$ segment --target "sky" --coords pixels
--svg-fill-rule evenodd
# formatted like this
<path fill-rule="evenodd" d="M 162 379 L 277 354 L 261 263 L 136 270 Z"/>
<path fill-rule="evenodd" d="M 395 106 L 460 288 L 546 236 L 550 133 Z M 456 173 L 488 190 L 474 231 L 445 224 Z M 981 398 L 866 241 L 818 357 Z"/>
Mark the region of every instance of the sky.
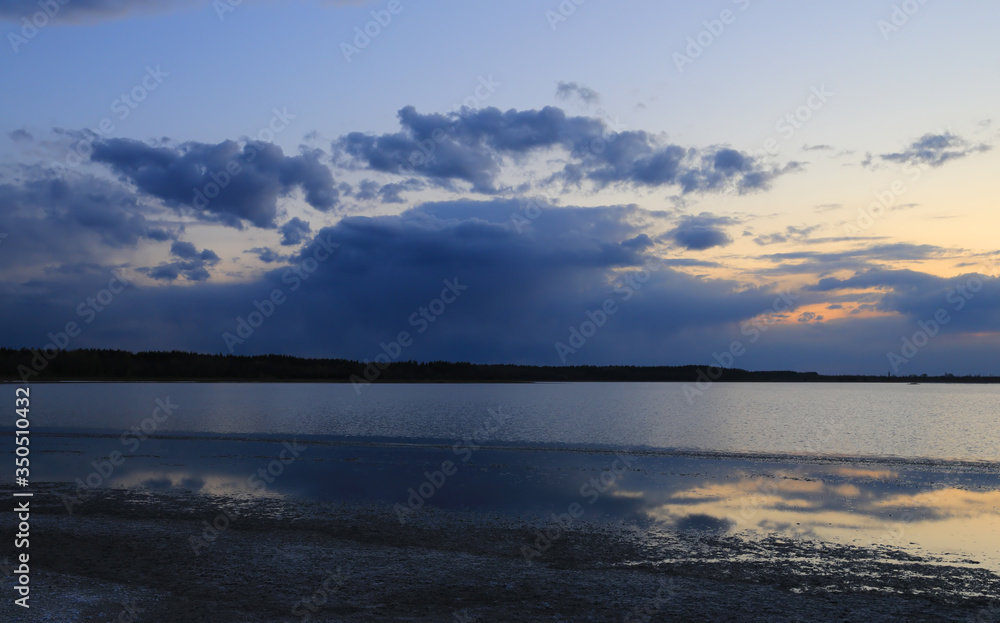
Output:
<path fill-rule="evenodd" d="M 521 0 L 492 3 L 222 0 L 0 0 L 0 345 L 10 347 L 107 348 L 338 357 L 372 361 L 431 360 L 540 364 L 704 365 L 864 374 L 1000 374 L 1000 221 L 997 213 L 1000 118 L 1000 46 L 990 45 L 1000 25 L 1000 5 L 984 1 L 846 0 L 842 2 Z"/>

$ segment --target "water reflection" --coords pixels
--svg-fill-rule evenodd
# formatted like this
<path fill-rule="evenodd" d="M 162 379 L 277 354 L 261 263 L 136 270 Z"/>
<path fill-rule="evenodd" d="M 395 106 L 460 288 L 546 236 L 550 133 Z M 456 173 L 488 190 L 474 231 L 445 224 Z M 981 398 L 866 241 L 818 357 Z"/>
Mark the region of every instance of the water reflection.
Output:
<path fill-rule="evenodd" d="M 906 550 L 935 559 L 944 556 L 949 562 L 979 562 L 995 570 L 1000 569 L 1000 494 L 998 474 L 986 468 L 958 473 L 953 471 L 865 469 L 850 467 L 814 468 L 789 472 L 779 467 L 771 474 L 754 476 L 738 470 L 724 477 L 735 481 L 693 483 L 689 488 L 670 494 L 646 492 L 647 515 L 659 523 L 683 530 L 709 525 L 753 538 L 774 534 L 798 538 L 865 546 L 884 545 Z M 850 483 L 841 482 L 846 477 L 854 478 Z"/>
<path fill-rule="evenodd" d="M 139 450 L 109 472 L 105 461 L 122 446 L 115 437 L 41 435 L 32 438 L 39 459 L 35 479 L 71 483 L 66 492 L 94 486 L 232 496 L 387 503 L 420 512 L 425 506 L 446 509 L 465 509 L 545 519 L 579 505 L 582 521 L 623 521 L 647 528 L 696 535 L 727 535 L 756 540 L 771 535 L 860 546 L 889 545 L 929 559 L 1000 569 L 1000 475 L 995 464 L 924 463 L 805 460 L 798 465 L 771 459 L 759 460 L 680 455 L 623 454 L 532 448 L 486 447 L 458 454 L 448 443 L 359 443 L 337 438 L 313 438 L 292 446 L 277 439 L 228 440 L 219 438 L 147 439 Z"/>

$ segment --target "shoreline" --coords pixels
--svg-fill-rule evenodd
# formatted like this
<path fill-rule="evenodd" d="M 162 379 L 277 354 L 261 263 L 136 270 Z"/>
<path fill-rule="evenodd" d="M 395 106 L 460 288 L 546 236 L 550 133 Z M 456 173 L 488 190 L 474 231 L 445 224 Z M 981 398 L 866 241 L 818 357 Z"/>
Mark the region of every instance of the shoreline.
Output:
<path fill-rule="evenodd" d="M 197 378 L 110 378 L 66 378 L 44 378 L 27 380 L 9 379 L 0 379 L 0 383 L 20 385 L 71 383 L 75 384 L 90 383 L 100 384 L 133 383 L 252 383 L 352 384 L 350 379 L 242 378 L 215 378 L 211 379 Z M 1000 384 L 1000 377 L 983 377 L 984 380 L 974 381 L 958 377 L 963 380 L 951 380 L 928 378 L 914 382 L 911 377 L 900 377 L 896 380 L 887 380 L 883 377 L 863 378 L 852 377 L 848 378 L 790 379 L 731 379 L 711 381 L 712 385 L 741 384 L 811 384 L 815 385 L 834 384 L 891 385 L 968 385 L 972 386 Z M 408 385 L 417 384 L 458 385 L 483 384 L 492 385 L 601 383 L 642 384 L 669 383 L 686 384 L 698 382 L 693 380 L 615 379 L 518 380 L 498 379 L 454 380 L 394 379 L 381 381 L 377 380 L 366 383 L 373 385 Z"/>
<path fill-rule="evenodd" d="M 1000 472 L 1000 459 L 985 459 L 969 457 L 944 457 L 848 454 L 840 453 L 802 453 L 771 451 L 714 450 L 695 448 L 666 448 L 634 446 L 620 447 L 570 443 L 558 444 L 547 442 L 524 443 L 508 442 L 491 442 L 487 440 L 479 443 L 478 448 L 501 452 L 573 453 L 593 455 L 620 455 L 656 458 L 686 458 L 724 461 L 735 460 L 752 462 L 863 465 L 948 468 L 982 470 L 988 473 Z M 448 439 L 382 437 L 372 436 L 312 434 L 292 436 L 282 433 L 267 434 L 217 433 L 202 431 L 178 431 L 145 434 L 144 439 L 163 441 L 196 441 L 251 443 L 299 443 L 306 446 L 336 448 L 451 450 L 456 442 Z M 65 429 L 57 427 L 50 429 L 33 429 L 32 436 L 47 438 L 120 439 L 121 432 L 83 432 L 88 429 Z M 12 433 L 16 428 L 0 426 L 0 433 Z"/>
<path fill-rule="evenodd" d="M 542 556 L 528 564 L 519 551 L 549 524 L 480 513 L 425 509 L 402 525 L 388 505 L 327 503 L 104 489 L 69 516 L 60 511 L 55 493 L 71 483 L 38 483 L 42 491 L 32 518 L 38 532 L 32 614 L 48 620 L 110 621 L 129 606 L 141 614 L 136 620 L 177 621 L 363 621 L 397 619 L 420 621 L 566 620 L 597 621 L 622 619 L 663 621 L 740 619 L 750 621 L 853 620 L 953 620 L 999 612 L 1000 577 L 990 571 L 927 560 L 887 547 L 870 548 L 768 537 L 756 541 L 709 533 L 669 533 L 638 530 L 632 525 L 576 522 L 556 534 Z M 206 546 L 193 552 L 191 539 L 200 539 Z M 0 612 L 12 612 L 6 600 Z"/>

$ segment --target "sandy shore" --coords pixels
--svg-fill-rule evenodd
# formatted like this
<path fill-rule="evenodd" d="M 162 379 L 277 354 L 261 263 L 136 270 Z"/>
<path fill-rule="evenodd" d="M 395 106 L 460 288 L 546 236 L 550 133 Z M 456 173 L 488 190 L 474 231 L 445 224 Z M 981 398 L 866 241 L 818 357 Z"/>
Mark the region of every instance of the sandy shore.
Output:
<path fill-rule="evenodd" d="M 414 621 L 874 621 L 1000 621 L 1000 579 L 988 570 L 937 563 L 887 548 L 870 549 L 772 537 L 753 541 L 730 535 L 648 532 L 629 525 L 577 522 L 562 530 L 542 555 L 529 564 L 521 547 L 537 543 L 538 529 L 552 526 L 479 513 L 425 509 L 402 525 L 389 505 L 341 504 L 104 489 L 68 516 L 56 497 L 68 484 L 40 485 L 32 521 L 32 609 L 27 613 L 4 598 L 0 610 L 4 621 L 202 621 L 225 622 L 410 620 Z M 12 595 L 12 578 L 4 578 L 4 595 Z"/>

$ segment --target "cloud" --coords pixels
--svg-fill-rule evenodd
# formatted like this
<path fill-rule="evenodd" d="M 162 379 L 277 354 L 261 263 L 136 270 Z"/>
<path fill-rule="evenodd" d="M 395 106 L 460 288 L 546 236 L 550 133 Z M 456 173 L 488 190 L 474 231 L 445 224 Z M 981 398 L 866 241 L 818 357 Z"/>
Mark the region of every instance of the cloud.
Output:
<path fill-rule="evenodd" d="M 663 264 L 667 266 L 694 267 L 719 267 L 720 264 L 716 262 L 696 259 L 692 258 L 668 258 L 662 260 Z"/>
<path fill-rule="evenodd" d="M 131 0 L 58 0 L 58 11 L 45 11 L 37 0 L 6 0 L 0 4 L 0 18 L 18 22 L 24 17 L 40 12 L 50 15 L 51 21 L 66 24 L 89 23 L 123 17 L 134 12 L 158 12 L 209 3 L 205 0 L 155 0 L 148 2 L 138 2 Z"/>
<path fill-rule="evenodd" d="M 368 179 L 364 179 L 358 185 L 357 190 L 353 194 L 359 201 L 369 201 L 374 199 L 377 197 L 380 186 L 378 182 Z"/>
<path fill-rule="evenodd" d="M 834 147 L 830 145 L 826 144 L 810 145 L 806 144 L 802 146 L 802 150 L 807 152 L 812 151 L 833 151 Z"/>
<path fill-rule="evenodd" d="M 760 235 L 755 237 L 753 240 L 757 245 L 765 246 L 773 244 L 784 243 L 788 241 L 788 239 L 784 234 L 774 233 L 775 234 Z"/>
<path fill-rule="evenodd" d="M 212 264 L 217 263 L 220 259 L 216 253 L 208 249 L 198 252 L 192 243 L 184 241 L 175 241 L 171 247 L 170 254 L 185 260 L 198 259 Z"/>
<path fill-rule="evenodd" d="M 33 137 L 31 133 L 24 129 L 18 129 L 11 131 L 8 135 L 11 140 L 15 142 L 23 142 L 32 141 Z"/>
<path fill-rule="evenodd" d="M 575 82 L 563 82 L 561 81 L 557 83 L 556 94 L 558 98 L 566 100 L 575 98 L 587 105 L 595 105 L 600 103 L 600 95 L 592 89 L 584 85 L 579 84 Z"/>
<path fill-rule="evenodd" d="M 813 226 L 787 226 L 785 232 L 757 236 L 753 239 L 755 243 L 762 246 L 779 243 L 784 243 L 792 240 L 802 242 L 806 241 L 811 233 L 821 228 L 818 224 Z"/>
<path fill-rule="evenodd" d="M 410 178 L 401 182 L 397 182 L 381 185 L 377 182 L 369 179 L 363 180 L 359 183 L 357 191 L 351 193 L 360 201 L 369 201 L 378 199 L 383 203 L 406 203 L 401 194 L 401 192 L 421 190 L 425 188 L 425 183 L 415 178 Z"/>
<path fill-rule="evenodd" d="M 654 243 L 647 234 L 643 233 L 621 242 L 622 246 L 632 249 L 640 250 L 640 251 L 648 248 L 654 246 Z"/>
<path fill-rule="evenodd" d="M 407 191 L 412 191 L 421 190 L 426 187 L 422 182 L 414 178 L 403 181 L 405 182 L 385 184 L 378 191 L 378 195 L 383 203 L 405 203 L 401 193 Z"/>
<path fill-rule="evenodd" d="M 245 221 L 260 228 L 275 228 L 279 198 L 288 197 L 295 189 L 302 189 L 308 204 L 320 211 L 329 211 L 339 206 L 339 194 L 329 168 L 319 161 L 320 152 L 308 151 L 296 156 L 285 156 L 279 146 L 254 140 L 243 144 L 228 140 L 215 145 L 191 142 L 175 146 L 153 146 L 131 139 L 110 139 L 95 142 L 90 160 L 106 165 L 146 195 L 160 199 L 164 204 L 201 219 L 240 228 Z"/>
<path fill-rule="evenodd" d="M 994 333 L 1000 325 L 1000 278 L 975 272 L 949 277 L 942 277 L 911 270 L 867 269 L 845 279 L 825 278 L 807 290 L 825 292 L 859 289 L 874 289 L 880 292 L 871 309 L 884 312 L 892 312 L 903 315 L 912 322 L 933 320 L 940 310 L 944 310 L 954 322 L 949 322 L 941 329 L 975 333 L 979 332 Z"/>
<path fill-rule="evenodd" d="M 173 226 L 162 224 L 158 210 L 138 200 L 129 190 L 114 182 L 83 174 L 61 174 L 39 167 L 20 167 L 12 177 L 14 181 L 0 184 L 0 232 L 11 234 L 3 240 L 3 251 L 0 255 L 0 267 L 13 279 L 11 271 L 21 274 L 62 265 L 102 264 L 123 251 L 137 248 L 142 241 L 163 242 L 177 237 Z"/>
<path fill-rule="evenodd" d="M 519 231 L 511 217 L 523 207 L 517 200 L 461 201 L 424 204 L 397 215 L 370 217 L 351 216 L 323 229 L 288 262 L 293 265 L 313 257 L 318 244 L 340 243 L 337 253 L 301 278 L 285 264 L 244 285 L 208 282 L 178 287 L 175 282 L 205 277 L 180 257 L 147 273 L 167 285 L 131 289 L 111 306 L 76 344 L 139 349 L 178 348 L 217 352 L 225 347 L 221 334 L 235 331 L 235 319 L 255 309 L 252 302 L 281 287 L 288 301 L 236 351 L 240 353 L 282 352 L 311 356 L 370 358 L 402 331 L 409 331 L 414 343 L 402 356 L 408 358 L 508 362 L 561 363 L 554 344 L 569 340 L 569 327 L 584 322 L 588 310 L 600 309 L 609 298 L 621 308 L 569 363 L 680 363 L 702 358 L 703 342 L 692 347 L 687 341 L 749 318 L 770 306 L 775 294 L 762 290 L 746 290 L 733 282 L 688 276 L 667 266 L 645 268 L 654 257 L 641 235 L 655 232 L 664 219 L 635 206 L 569 207 L 544 206 L 539 215 Z M 9 345 L 32 343 L 65 322 L 66 307 L 43 297 L 25 297 L 11 284 L 0 284 L 0 292 L 29 324 L 0 325 L 0 340 Z M 100 285 L 99 279 L 52 275 L 37 287 L 60 291 L 70 307 Z M 425 322 L 418 311 L 442 295 L 447 279 L 468 288 L 440 314 Z M 181 322 L 193 307 L 199 310 L 198 323 Z M 204 252 L 182 244 L 175 248 L 183 255 Z M 12 306 L 0 308 L 0 322 L 10 319 Z"/>
<path fill-rule="evenodd" d="M 613 131 L 603 120 L 590 117 L 570 117 L 557 107 L 523 111 L 486 108 L 442 114 L 420 114 L 411 105 L 399 110 L 400 132 L 376 135 L 351 132 L 333 143 L 342 165 L 401 175 L 423 177 L 449 189 L 456 182 L 467 182 L 475 192 L 494 195 L 506 189 L 497 184 L 505 164 L 521 164 L 530 155 L 560 151 L 566 154 L 563 167 L 548 174 L 540 184 L 574 186 L 589 182 L 599 189 L 613 184 L 631 187 L 676 187 L 683 193 L 751 192 L 768 188 L 777 176 L 800 169 L 798 162 L 780 168 L 764 164 L 760 159 L 727 147 L 692 148 L 663 143 L 643 131 Z"/>
<path fill-rule="evenodd" d="M 704 250 L 718 246 L 724 246 L 729 244 L 733 241 L 720 227 L 733 224 L 737 221 L 727 217 L 717 217 L 705 212 L 699 215 L 683 217 L 676 227 L 665 234 L 666 238 L 671 240 L 682 247 L 689 250 Z"/>
<path fill-rule="evenodd" d="M 972 276 L 946 279 L 914 271 L 866 271 L 797 292 L 808 305 L 860 305 L 883 314 L 873 317 L 857 314 L 822 321 L 793 307 L 755 343 L 740 331 L 746 321 L 772 309 L 778 293 L 727 280 L 688 275 L 672 267 L 698 267 L 708 263 L 671 254 L 654 271 L 647 268 L 662 248 L 648 244 L 672 217 L 626 204 L 588 208 L 541 205 L 537 217 L 519 228 L 511 218 L 524 208 L 520 200 L 427 202 L 397 215 L 347 218 L 321 230 L 292 257 L 280 258 L 262 247 L 249 251 L 270 259 L 273 269 L 246 283 L 219 283 L 207 278 L 212 261 L 206 251 L 182 241 L 173 246 L 170 261 L 145 271 L 162 284 L 128 288 L 72 345 L 139 350 L 179 348 L 215 353 L 226 348 L 221 335 L 235 331 L 235 319 L 255 310 L 254 304 L 279 287 L 288 299 L 246 342 L 235 347 L 240 354 L 278 352 L 307 356 L 372 358 L 406 330 L 414 342 L 399 355 L 407 359 L 562 364 L 554 348 L 610 298 L 618 309 L 566 362 L 577 364 L 712 364 L 712 354 L 740 339 L 748 351 L 738 364 L 749 369 L 787 369 L 885 373 L 886 353 L 943 305 L 954 319 L 911 366 L 914 371 L 994 371 L 997 342 L 988 337 L 1000 324 L 1000 285 L 997 278 L 980 276 L 983 284 L 960 312 L 946 298 Z M 60 263 L 29 282 L 0 281 L 0 343 L 10 346 L 37 346 L 47 333 L 66 324 L 78 303 L 107 285 L 109 264 L 83 260 Z M 466 289 L 430 321 L 420 316 L 455 278 Z M 336 253 L 307 272 L 300 267 L 324 242 L 341 244 Z M 708 226 L 727 227 L 727 221 L 701 214 Z M 187 322 L 191 309 L 199 309 L 196 323 Z"/>
<path fill-rule="evenodd" d="M 214 4 L 209 0 L 150 0 L 143 2 L 132 0 L 58 0 L 58 11 L 46 12 L 37 0 L 4 0 L 0 5 L 0 20 L 5 20 L 18 22 L 39 12 L 49 13 L 51 22 L 65 24 L 84 24 L 121 18 L 134 13 L 143 13 L 164 12 L 192 7 L 204 6 Z M 323 0 L 321 4 L 336 5 L 354 5 L 363 4 L 365 0 Z M 228 10 L 240 3 L 224 3 Z"/>
<path fill-rule="evenodd" d="M 278 232 L 282 234 L 281 245 L 288 246 L 301 244 L 306 238 L 311 231 L 310 224 L 296 217 L 294 217 L 278 228 Z"/>
<path fill-rule="evenodd" d="M 974 144 L 951 133 L 947 132 L 940 134 L 927 134 L 915 141 L 906 149 L 900 152 L 885 154 L 879 156 L 882 160 L 904 164 L 927 165 L 934 167 L 940 166 L 952 160 L 963 158 L 974 153 L 989 151 L 991 147 L 985 144 Z"/>
<path fill-rule="evenodd" d="M 921 260 L 940 256 L 946 252 L 944 248 L 934 245 L 918 245 L 906 243 L 890 243 L 857 248 L 843 251 L 825 252 L 801 251 L 772 254 L 763 257 L 775 262 L 785 262 L 792 260 L 804 259 L 819 262 L 836 262 L 852 259 L 871 259 L 888 262 Z"/>
<path fill-rule="evenodd" d="M 807 290 L 824 292 L 836 290 L 881 288 L 886 289 L 904 289 L 915 292 L 932 288 L 940 279 L 929 274 L 906 269 L 898 270 L 876 269 L 869 269 L 857 273 L 852 277 L 845 279 L 839 279 L 830 277 L 822 279 L 816 284 L 805 288 Z"/>
<path fill-rule="evenodd" d="M 195 282 L 208 280 L 210 276 L 208 268 L 218 263 L 220 259 L 214 251 L 206 249 L 199 252 L 193 243 L 183 241 L 174 241 L 170 250 L 170 255 L 179 259 L 172 262 L 164 263 L 152 268 L 141 268 L 137 270 L 153 279 L 164 281 L 173 281 L 182 276 L 187 280 Z"/>
<path fill-rule="evenodd" d="M 932 245 L 920 245 L 905 243 L 883 243 L 857 247 L 840 251 L 794 251 L 755 256 L 755 259 L 767 260 L 775 264 L 773 268 L 760 268 L 755 271 L 758 275 L 782 276 L 814 274 L 825 278 L 840 271 L 862 271 L 870 269 L 882 269 L 904 262 L 916 262 L 934 259 L 944 259 L 950 257 L 955 251 Z M 843 238 L 815 238 L 802 241 L 808 245 L 843 242 L 860 242 L 857 238 L 845 237 Z M 885 239 L 882 237 L 865 238 L 865 243 Z"/>
<path fill-rule="evenodd" d="M 283 255 L 270 248 L 257 247 L 243 252 L 247 253 L 251 253 L 257 256 L 259 260 L 265 263 L 286 262 L 290 260 L 290 256 Z"/>
<path fill-rule="evenodd" d="M 844 206 L 839 203 L 829 203 L 827 204 L 820 204 L 815 206 L 814 209 L 817 212 L 825 212 L 842 208 Z"/>

